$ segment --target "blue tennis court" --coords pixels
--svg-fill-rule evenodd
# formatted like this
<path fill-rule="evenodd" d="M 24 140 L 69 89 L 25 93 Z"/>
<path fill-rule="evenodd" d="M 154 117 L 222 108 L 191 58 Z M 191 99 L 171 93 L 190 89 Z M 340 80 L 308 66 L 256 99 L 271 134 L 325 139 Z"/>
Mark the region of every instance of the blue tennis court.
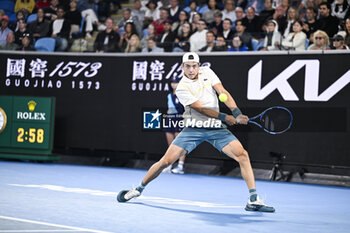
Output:
<path fill-rule="evenodd" d="M 163 174 L 153 182 L 148 185 L 142 196 L 127 203 L 117 203 L 116 198 L 117 192 L 137 185 L 145 174 L 145 170 L 120 168 L 15 162 L 9 162 L 1 161 L 0 166 L 0 232 L 96 232 L 149 233 L 172 232 L 191 233 L 250 232 L 313 232 L 321 233 L 350 232 L 350 188 L 310 185 L 290 183 L 257 181 L 257 188 L 260 195 L 264 198 L 266 203 L 276 208 L 276 213 L 264 213 L 246 212 L 244 209 L 248 196 L 244 181 L 237 178 L 187 174 L 183 175 Z"/>

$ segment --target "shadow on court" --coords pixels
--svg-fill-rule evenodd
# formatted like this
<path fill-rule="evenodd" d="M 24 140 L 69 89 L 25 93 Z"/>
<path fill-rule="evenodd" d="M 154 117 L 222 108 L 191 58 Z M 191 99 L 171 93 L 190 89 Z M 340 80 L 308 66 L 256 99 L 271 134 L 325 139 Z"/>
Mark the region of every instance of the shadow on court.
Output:
<path fill-rule="evenodd" d="M 210 212 L 193 210 L 174 208 L 167 207 L 151 204 L 139 202 L 130 202 L 122 204 L 129 204 L 140 205 L 153 208 L 170 211 L 184 213 L 189 214 L 193 214 L 196 218 L 204 221 L 212 225 L 226 226 L 227 225 L 240 223 L 245 224 L 263 222 L 265 223 L 270 222 L 275 222 L 271 220 L 261 219 L 258 218 L 264 217 L 264 213 L 254 212 L 250 214 L 238 214 L 228 213 Z"/>

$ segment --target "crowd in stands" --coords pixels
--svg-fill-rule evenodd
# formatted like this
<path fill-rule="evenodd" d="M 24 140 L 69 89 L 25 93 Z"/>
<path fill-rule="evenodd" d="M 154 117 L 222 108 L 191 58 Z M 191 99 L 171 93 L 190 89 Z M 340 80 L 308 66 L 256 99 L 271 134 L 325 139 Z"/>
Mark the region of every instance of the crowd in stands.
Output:
<path fill-rule="evenodd" d="M 51 38 L 54 42 L 56 51 L 71 51 L 77 41 L 83 44 L 85 39 L 93 37 L 93 31 L 99 31 L 94 41 L 94 51 L 99 53 L 110 52 L 135 53 L 173 52 L 252 51 L 295 50 L 299 51 L 310 50 L 325 50 L 334 49 L 349 50 L 350 44 L 350 0 L 176 0 L 135 0 L 133 9 L 121 9 L 121 0 L 15 0 L 0 0 L 0 17 L 1 21 L 0 38 L 0 50 L 13 50 L 32 51 L 36 50 L 36 43 L 43 38 Z M 110 15 L 119 9 L 122 14 L 122 19 L 118 22 L 114 22 Z M 7 6 L 9 1 L 13 4 L 13 11 L 1 8 Z"/>

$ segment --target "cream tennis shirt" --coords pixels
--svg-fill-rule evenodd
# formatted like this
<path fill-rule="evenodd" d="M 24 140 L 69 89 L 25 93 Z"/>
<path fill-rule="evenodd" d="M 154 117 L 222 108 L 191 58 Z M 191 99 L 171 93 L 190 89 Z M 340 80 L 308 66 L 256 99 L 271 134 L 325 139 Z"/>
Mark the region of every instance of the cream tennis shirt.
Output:
<path fill-rule="evenodd" d="M 188 78 L 184 75 L 178 85 L 176 90 L 176 94 L 181 104 L 185 107 L 184 118 L 185 122 L 187 119 L 191 120 L 195 119 L 197 121 L 205 121 L 209 119 L 209 117 L 202 114 L 191 108 L 189 105 L 199 100 L 204 107 L 213 109 L 219 113 L 219 105 L 217 95 L 215 90 L 213 86 L 221 82 L 217 75 L 208 67 L 199 67 L 198 79 L 193 80 Z"/>

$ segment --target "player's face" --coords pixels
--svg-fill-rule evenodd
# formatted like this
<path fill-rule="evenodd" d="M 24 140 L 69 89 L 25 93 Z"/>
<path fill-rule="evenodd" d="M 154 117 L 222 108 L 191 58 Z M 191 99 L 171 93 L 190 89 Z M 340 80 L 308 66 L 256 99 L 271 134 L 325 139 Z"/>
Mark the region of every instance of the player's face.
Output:
<path fill-rule="evenodd" d="M 197 76 L 199 71 L 199 63 L 195 62 L 184 62 L 182 66 L 185 76 L 189 78 L 190 79 L 195 79 L 199 76 Z"/>

